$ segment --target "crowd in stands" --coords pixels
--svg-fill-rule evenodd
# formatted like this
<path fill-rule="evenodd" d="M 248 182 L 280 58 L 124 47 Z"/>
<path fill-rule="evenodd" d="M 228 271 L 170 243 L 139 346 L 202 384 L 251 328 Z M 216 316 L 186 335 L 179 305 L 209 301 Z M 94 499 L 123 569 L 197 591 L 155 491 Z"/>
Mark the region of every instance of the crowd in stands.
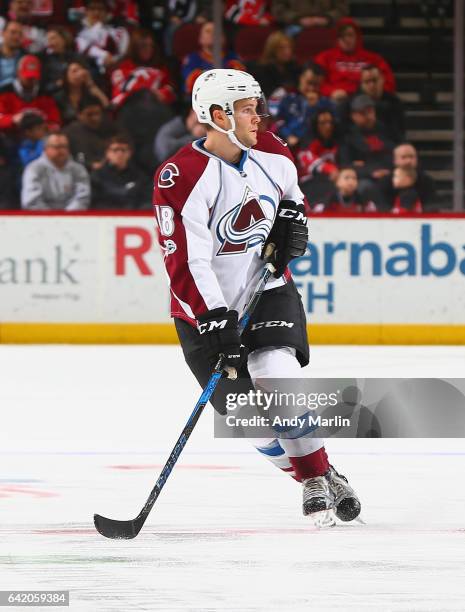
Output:
<path fill-rule="evenodd" d="M 139 0 L 10 0 L 0 17 L 0 208 L 35 210 L 150 210 L 153 170 L 180 147 L 206 134 L 191 108 L 189 99 L 194 81 L 201 72 L 213 67 L 214 25 L 212 21 L 212 3 L 207 0 L 167 0 L 162 2 Z M 396 93 L 396 81 L 387 59 L 365 48 L 360 27 L 349 16 L 351 3 L 346 0 L 227 0 L 224 4 L 223 67 L 248 70 L 258 79 L 268 99 L 270 117 L 261 121 L 260 130 L 270 130 L 288 144 L 296 160 L 300 184 L 312 213 L 424 212 L 430 208 L 435 192 L 434 182 L 421 168 L 415 148 L 405 140 L 406 122 L 402 103 Z M 234 46 L 239 31 L 253 42 L 264 41 L 252 58 Z M 295 52 L 299 41 L 310 41 L 325 40 L 318 51 L 307 56 Z"/>

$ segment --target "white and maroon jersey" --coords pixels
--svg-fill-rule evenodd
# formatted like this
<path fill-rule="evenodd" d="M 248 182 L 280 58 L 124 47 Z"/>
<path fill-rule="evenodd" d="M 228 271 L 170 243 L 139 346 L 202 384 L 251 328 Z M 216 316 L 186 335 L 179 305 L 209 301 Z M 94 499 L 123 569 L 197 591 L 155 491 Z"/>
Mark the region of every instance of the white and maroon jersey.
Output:
<path fill-rule="evenodd" d="M 258 145 L 243 153 L 239 165 L 232 165 L 203 148 L 204 138 L 184 146 L 156 171 L 153 202 L 158 225 L 158 239 L 164 254 L 164 261 L 170 284 L 172 316 L 181 318 L 195 325 L 195 319 L 208 310 L 220 307 L 242 311 L 264 265 L 260 255 L 265 241 L 272 227 L 280 200 L 287 199 L 302 203 L 304 197 L 298 185 L 295 165 L 287 146 L 269 131 L 258 136 Z M 269 281 L 268 289 L 285 284 L 286 277 Z"/>

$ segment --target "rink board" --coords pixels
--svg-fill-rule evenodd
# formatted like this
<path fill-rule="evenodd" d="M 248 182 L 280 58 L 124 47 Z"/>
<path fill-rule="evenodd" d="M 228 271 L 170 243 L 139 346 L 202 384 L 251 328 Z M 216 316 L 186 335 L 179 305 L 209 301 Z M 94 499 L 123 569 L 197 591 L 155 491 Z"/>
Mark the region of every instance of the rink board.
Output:
<path fill-rule="evenodd" d="M 155 236 L 155 221 L 150 213 L 125 215 L 93 214 L 4 214 L 0 215 L 0 342 L 37 343 L 48 342 L 97 343 L 173 343 L 177 339 L 169 315 L 169 296 L 162 258 Z M 308 253 L 291 266 L 308 318 L 311 343 L 364 344 L 465 344 L 465 215 L 397 217 L 377 215 L 369 218 L 357 216 L 311 218 Z"/>

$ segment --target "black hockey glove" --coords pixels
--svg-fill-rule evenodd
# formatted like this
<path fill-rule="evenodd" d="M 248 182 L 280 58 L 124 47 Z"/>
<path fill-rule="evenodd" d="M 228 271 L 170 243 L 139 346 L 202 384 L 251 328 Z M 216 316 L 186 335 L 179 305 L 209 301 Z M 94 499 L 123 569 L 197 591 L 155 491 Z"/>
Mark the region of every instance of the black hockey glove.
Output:
<path fill-rule="evenodd" d="M 270 260 L 274 265 L 276 269 L 274 275 L 277 279 L 283 274 L 289 262 L 293 259 L 302 256 L 305 252 L 307 246 L 308 234 L 307 221 L 303 204 L 299 204 L 290 200 L 282 200 L 278 207 L 277 216 L 262 251 L 261 257 L 264 258 L 266 249 L 269 244 L 274 244 L 275 248 Z"/>
<path fill-rule="evenodd" d="M 220 354 L 223 354 L 225 359 L 225 365 L 234 368 L 238 370 L 245 361 L 247 354 L 247 349 L 241 345 L 238 327 L 238 312 L 234 310 L 228 310 L 224 307 L 220 307 L 209 311 L 197 318 L 197 326 L 203 343 L 205 354 L 212 366 L 214 366 L 218 360 Z"/>

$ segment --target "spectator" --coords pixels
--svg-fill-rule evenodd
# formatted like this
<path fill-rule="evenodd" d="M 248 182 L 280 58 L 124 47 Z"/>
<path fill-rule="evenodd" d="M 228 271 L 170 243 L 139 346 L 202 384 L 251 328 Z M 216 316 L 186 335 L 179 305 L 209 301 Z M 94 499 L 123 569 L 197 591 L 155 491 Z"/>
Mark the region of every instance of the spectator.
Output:
<path fill-rule="evenodd" d="M 329 194 L 326 202 L 317 204 L 314 208 L 312 212 L 329 212 L 337 214 L 344 213 L 362 213 L 376 212 L 376 204 L 362 195 L 358 190 L 358 183 L 357 174 L 354 168 L 348 166 L 341 167 L 335 180 L 335 188 L 333 192 Z"/>
<path fill-rule="evenodd" d="M 33 0 L 11 0 L 7 19 L 20 23 L 23 31 L 23 47 L 27 53 L 34 54 L 41 52 L 45 48 L 46 42 L 46 34 L 44 29 L 34 24 L 35 18 L 33 12 Z M 0 39 L 6 26 L 6 22 L 4 18 L 0 18 Z"/>
<path fill-rule="evenodd" d="M 297 25 L 301 28 L 320 27 L 326 27 L 331 26 L 339 19 L 349 14 L 347 0 L 272 0 L 272 13 L 277 21 L 280 23 L 293 26 Z"/>
<path fill-rule="evenodd" d="M 64 210 L 71 211 L 88 209 L 90 199 L 90 187 L 88 173 L 84 167 L 70 158 L 68 138 L 61 132 L 53 132 L 46 137 L 44 153 L 37 159 L 29 164 L 24 171 L 21 198 L 22 208 L 30 210 Z"/>
<path fill-rule="evenodd" d="M 14 80 L 16 75 L 17 65 L 20 59 L 25 54 L 22 47 L 23 35 L 23 28 L 21 24 L 14 21 L 10 21 L 6 25 L 3 31 L 3 36 L 0 49 L 0 87 L 11 84 Z"/>
<path fill-rule="evenodd" d="M 21 137 L 18 148 L 18 155 L 22 169 L 31 162 L 38 158 L 43 153 L 44 147 L 44 139 L 47 133 L 47 124 L 42 116 L 35 113 L 25 113 L 20 121 L 19 126 Z"/>
<path fill-rule="evenodd" d="M 183 61 L 182 70 L 182 76 L 186 95 L 190 95 L 196 78 L 203 72 L 213 68 L 213 56 L 214 24 L 211 22 L 206 22 L 201 27 L 198 41 L 200 49 L 186 56 Z M 244 66 L 239 60 L 235 52 L 223 53 L 222 67 L 241 70 L 245 70 Z M 223 38 L 223 48 L 226 42 Z"/>
<path fill-rule="evenodd" d="M 381 179 L 389 174 L 392 163 L 392 153 L 394 146 L 387 133 L 385 126 L 377 120 L 375 106 L 373 100 L 365 95 L 358 95 L 351 102 L 351 118 L 353 123 L 345 137 L 344 145 L 341 149 L 341 162 L 345 165 L 353 165 L 356 169 L 359 182 L 359 189 L 363 196 L 378 203 L 381 197 L 378 184 Z"/>
<path fill-rule="evenodd" d="M 47 43 L 46 48 L 40 56 L 43 68 L 42 73 L 42 87 L 43 91 L 51 95 L 61 90 L 64 83 L 64 78 L 68 65 L 78 57 L 73 50 L 73 40 L 68 30 L 60 26 L 51 27 L 47 32 Z"/>
<path fill-rule="evenodd" d="M 432 177 L 421 169 L 415 147 L 409 143 L 402 143 L 395 148 L 393 154 L 393 160 L 394 168 L 409 169 L 415 170 L 416 176 L 414 187 L 422 204 L 422 210 L 428 209 L 433 204 L 436 190 L 434 181 Z M 381 201 L 384 210 L 390 210 L 393 202 L 396 196 L 393 181 L 393 172 L 380 180 Z"/>
<path fill-rule="evenodd" d="M 107 5 L 108 16 L 110 17 L 113 23 L 122 25 L 129 24 L 135 26 L 139 25 L 139 9 L 137 0 L 108 0 Z M 72 6 L 68 8 L 68 19 L 72 22 L 80 22 L 85 18 L 86 8 L 86 0 L 74 0 L 70 3 Z"/>
<path fill-rule="evenodd" d="M 132 32 L 127 56 L 121 61 L 111 75 L 112 91 L 112 104 L 115 109 L 122 106 L 128 98 L 136 92 L 145 89 L 153 94 L 156 100 L 165 104 L 172 104 L 176 99 L 169 72 L 162 62 L 159 49 L 156 45 L 152 33 L 148 30 L 139 29 Z"/>
<path fill-rule="evenodd" d="M 107 147 L 105 157 L 105 162 L 101 168 L 93 171 L 91 175 L 92 195 L 92 207 L 99 209 L 109 209 L 126 210 L 147 209 L 151 208 L 152 184 L 149 178 L 139 170 L 132 160 L 133 151 L 130 141 L 124 136 L 120 135 L 112 138 Z"/>
<path fill-rule="evenodd" d="M 78 118 L 69 125 L 64 131 L 68 138 L 71 152 L 75 160 L 84 165 L 89 171 L 100 168 L 103 163 L 106 147 L 111 137 L 117 134 L 117 126 L 104 115 L 104 110 L 101 102 L 97 97 L 89 96 L 82 99 L 79 104 L 78 111 Z"/>
<path fill-rule="evenodd" d="M 129 35 L 126 29 L 122 27 L 115 27 L 107 23 L 108 12 L 107 8 L 107 4 L 105 0 L 88 0 L 85 11 L 85 17 L 83 20 L 83 26 L 76 38 L 76 43 L 78 51 L 94 61 L 101 73 L 105 73 L 107 69 L 113 66 L 124 56 L 127 51 L 129 42 Z"/>
<path fill-rule="evenodd" d="M 59 108 L 64 124 L 67 124 L 77 117 L 78 109 L 80 103 L 82 99 L 90 95 L 98 98 L 105 109 L 109 104 L 109 100 L 102 90 L 95 84 L 86 63 L 81 60 L 75 59 L 68 66 L 65 72 L 62 89 L 58 92 L 54 96 Z"/>
<path fill-rule="evenodd" d="M 380 121 L 387 127 L 389 135 L 394 142 L 399 142 L 404 138 L 405 132 L 405 121 L 403 105 L 400 99 L 396 94 L 385 91 L 384 86 L 384 76 L 379 67 L 371 64 L 362 68 L 359 93 L 366 94 L 375 102 L 376 114 Z"/>
<path fill-rule="evenodd" d="M 322 202 L 334 188 L 333 182 L 337 175 L 338 169 L 339 136 L 335 116 L 331 111 L 321 110 L 313 116 L 312 127 L 312 132 L 314 136 L 307 145 L 298 149 L 296 156 L 296 163 L 299 176 L 299 183 L 302 190 L 311 205 L 318 202 Z"/>
<path fill-rule="evenodd" d="M 364 48 L 362 34 L 357 24 L 352 19 L 346 18 L 339 21 L 337 27 L 337 42 L 334 48 L 320 52 L 314 60 L 325 70 L 326 77 L 322 85 L 322 94 L 329 96 L 336 101 L 344 100 L 347 96 L 355 93 L 360 86 L 360 76 L 362 68 L 369 64 L 377 66 L 384 76 L 384 87 L 387 92 L 395 92 L 395 80 L 391 68 L 381 56 Z"/>
<path fill-rule="evenodd" d="M 329 98 L 320 97 L 320 86 L 322 75 L 319 67 L 310 66 L 305 68 L 300 75 L 299 82 L 298 93 L 290 93 L 283 98 L 278 108 L 277 122 L 276 125 L 279 135 L 292 147 L 297 145 L 300 140 L 310 135 L 312 118 L 318 111 L 327 110 L 331 112 L 335 112 L 335 107 Z"/>
<path fill-rule="evenodd" d="M 17 78 L 13 83 L 0 89 L 0 128 L 9 132 L 15 132 L 25 112 L 36 112 L 44 117 L 50 130 L 56 129 L 61 123 L 60 113 L 53 98 L 42 93 L 39 88 L 41 76 L 41 63 L 37 56 L 30 55 L 24 55 L 18 63 Z"/>
<path fill-rule="evenodd" d="M 155 138 L 154 147 L 154 151 L 157 162 L 159 165 L 183 146 L 199 138 L 205 136 L 205 125 L 198 122 L 196 114 L 190 107 L 187 106 L 183 116 L 176 116 L 163 126 L 159 130 Z"/>
<path fill-rule="evenodd" d="M 266 26 L 274 23 L 274 19 L 271 13 L 270 14 L 269 0 L 227 0 L 225 11 L 225 18 L 230 21 L 238 25 L 257 25 Z"/>
<path fill-rule="evenodd" d="M 398 167 L 393 170 L 392 179 L 392 185 L 395 195 L 391 212 L 394 214 L 404 214 L 408 212 L 423 213 L 422 203 L 415 187 L 417 180 L 417 171 L 411 167 Z"/>
<path fill-rule="evenodd" d="M 301 70 L 294 56 L 294 44 L 292 39 L 279 30 L 270 34 L 267 39 L 264 47 L 262 55 L 258 63 L 251 63 L 249 68 L 260 84 L 263 92 L 268 99 L 272 96 L 276 98 L 276 110 L 279 102 L 286 93 L 296 88 Z M 274 102 L 270 98 L 270 110 Z"/>

